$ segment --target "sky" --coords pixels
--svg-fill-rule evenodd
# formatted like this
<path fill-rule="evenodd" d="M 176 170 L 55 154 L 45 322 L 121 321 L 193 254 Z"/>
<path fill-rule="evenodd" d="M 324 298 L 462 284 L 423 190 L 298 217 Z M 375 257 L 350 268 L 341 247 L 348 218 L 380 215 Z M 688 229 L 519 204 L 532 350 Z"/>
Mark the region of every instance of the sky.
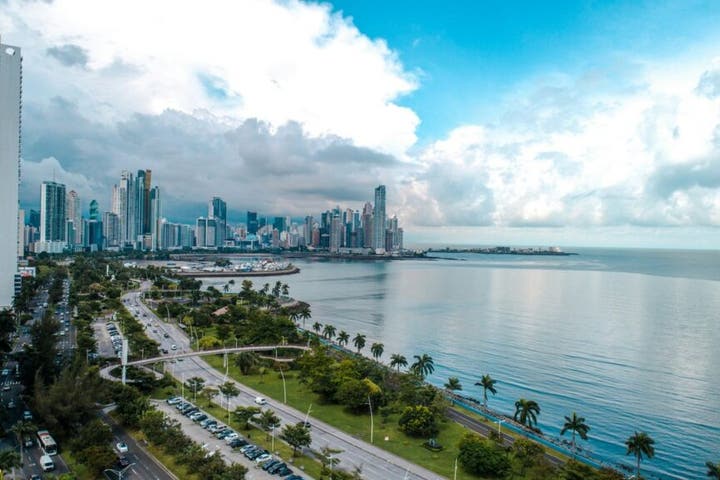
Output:
<path fill-rule="evenodd" d="M 110 191 L 123 170 L 151 169 L 163 196 L 163 212 L 170 221 L 190 222 L 207 211 L 207 201 L 215 194 L 227 200 L 230 221 L 243 222 L 245 210 L 300 217 L 336 207 L 361 209 L 379 183 L 387 186 L 388 213 L 399 217 L 408 244 L 612 246 L 717 249 L 720 245 L 720 28 L 720 3 L 712 1 L 529 1 L 439 2 L 352 0 L 328 3 L 260 0 L 195 2 L 115 0 L 102 1 L 0 1 L 1 42 L 23 49 L 23 150 L 21 207 L 38 208 L 41 181 L 55 178 L 78 192 L 86 207 L 95 198 L 103 211 L 110 208 Z"/>

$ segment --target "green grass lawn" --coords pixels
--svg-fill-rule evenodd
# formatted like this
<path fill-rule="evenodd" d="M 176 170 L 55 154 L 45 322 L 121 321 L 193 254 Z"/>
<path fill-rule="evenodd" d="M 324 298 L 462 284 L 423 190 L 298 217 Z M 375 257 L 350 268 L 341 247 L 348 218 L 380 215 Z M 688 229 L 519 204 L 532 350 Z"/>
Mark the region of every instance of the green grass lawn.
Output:
<path fill-rule="evenodd" d="M 397 415 L 392 415 L 385 419 L 376 414 L 374 425 L 374 444 L 379 447 L 446 477 L 452 478 L 455 459 L 458 454 L 457 446 L 461 438 L 469 430 L 455 422 L 449 421 L 441 425 L 441 431 L 435 439 L 446 448 L 439 452 L 432 452 L 422 446 L 423 440 L 407 436 L 397 428 Z M 317 395 L 298 382 L 295 372 L 286 373 L 287 404 L 302 412 L 307 412 L 311 407 L 311 416 L 319 419 L 363 441 L 370 442 L 370 415 L 356 415 L 349 412 L 339 405 L 321 403 Z M 281 378 L 277 372 L 269 372 L 263 375 L 253 375 L 243 376 L 235 365 L 231 363 L 229 371 L 230 376 L 241 383 L 261 392 L 265 395 L 278 401 L 283 401 L 283 387 Z M 205 357 L 205 360 L 218 370 L 224 371 L 222 364 L 222 357 Z M 479 478 L 468 474 L 458 469 L 457 478 L 468 480 Z"/>

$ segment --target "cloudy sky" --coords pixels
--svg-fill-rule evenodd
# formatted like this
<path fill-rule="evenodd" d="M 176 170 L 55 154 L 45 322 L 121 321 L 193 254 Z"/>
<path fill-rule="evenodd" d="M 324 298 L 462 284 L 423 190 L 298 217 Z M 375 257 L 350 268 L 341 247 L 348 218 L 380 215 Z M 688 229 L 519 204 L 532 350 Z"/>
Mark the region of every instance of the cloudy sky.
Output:
<path fill-rule="evenodd" d="M 232 221 L 242 222 L 247 208 L 270 214 L 301 216 L 337 206 L 360 208 L 380 182 L 388 186 L 388 210 L 405 224 L 407 243 L 638 246 L 716 248 L 720 245 L 720 28 L 720 4 L 714 1 L 423 2 L 411 1 L 342 0 L 332 3 L 258 0 L 160 1 L 0 1 L 0 34 L 4 43 L 23 48 L 23 174 L 20 205 L 29 208 L 39 205 L 40 181 L 54 177 L 79 192 L 86 206 L 95 197 L 108 210 L 111 187 L 122 171 L 149 168 L 164 194 L 164 214 L 171 220 L 188 222 L 205 212 L 207 200 L 215 194 L 227 199 Z"/>

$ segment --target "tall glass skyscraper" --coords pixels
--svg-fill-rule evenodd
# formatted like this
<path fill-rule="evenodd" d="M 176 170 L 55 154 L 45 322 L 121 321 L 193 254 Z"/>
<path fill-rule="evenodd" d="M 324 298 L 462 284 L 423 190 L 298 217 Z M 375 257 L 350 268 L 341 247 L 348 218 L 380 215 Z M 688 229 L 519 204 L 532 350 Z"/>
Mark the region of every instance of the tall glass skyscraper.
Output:
<path fill-rule="evenodd" d="M 376 249 L 385 249 L 386 212 L 386 187 L 383 185 L 379 185 L 375 190 L 375 199 L 373 217 L 373 248 Z"/>
<path fill-rule="evenodd" d="M 15 288 L 15 277 L 17 273 L 18 231 L 18 190 L 20 163 L 21 133 L 21 107 L 22 63 L 21 52 L 19 48 L 0 43 L 0 186 L 0 252 L 0 307 L 8 307 L 12 305 Z"/>
<path fill-rule="evenodd" d="M 219 247 L 223 246 L 226 239 L 227 221 L 227 203 L 219 197 L 213 197 L 209 204 L 208 219 L 215 219 L 215 235 L 214 244 Z"/>
<path fill-rule="evenodd" d="M 43 181 L 41 188 L 41 215 L 40 238 L 40 242 L 66 241 L 66 185 L 52 181 Z"/>

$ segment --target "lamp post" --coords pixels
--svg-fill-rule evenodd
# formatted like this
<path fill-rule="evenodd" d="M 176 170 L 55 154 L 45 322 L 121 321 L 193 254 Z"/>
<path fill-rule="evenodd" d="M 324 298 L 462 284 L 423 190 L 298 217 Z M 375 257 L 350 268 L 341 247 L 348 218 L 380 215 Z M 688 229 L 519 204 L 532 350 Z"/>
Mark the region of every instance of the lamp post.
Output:
<path fill-rule="evenodd" d="M 283 370 L 284 369 L 279 366 L 279 370 L 281 375 L 281 377 L 283 384 L 283 403 L 286 404 L 287 404 L 287 399 L 286 384 L 284 376 Z"/>
<path fill-rule="evenodd" d="M 373 443 L 374 433 L 374 423 L 372 406 L 371 402 L 370 395 L 368 395 L 368 403 L 370 411 L 371 422 L 370 435 L 370 441 L 371 445 Z"/>
<path fill-rule="evenodd" d="M 454 463 L 454 469 L 453 480 L 457 480 L 457 476 L 458 460 L 459 457 L 456 457 Z"/>
<path fill-rule="evenodd" d="M 501 425 L 506 421 L 502 419 L 500 419 L 497 421 L 498 425 L 498 435 L 501 435 Z"/>

